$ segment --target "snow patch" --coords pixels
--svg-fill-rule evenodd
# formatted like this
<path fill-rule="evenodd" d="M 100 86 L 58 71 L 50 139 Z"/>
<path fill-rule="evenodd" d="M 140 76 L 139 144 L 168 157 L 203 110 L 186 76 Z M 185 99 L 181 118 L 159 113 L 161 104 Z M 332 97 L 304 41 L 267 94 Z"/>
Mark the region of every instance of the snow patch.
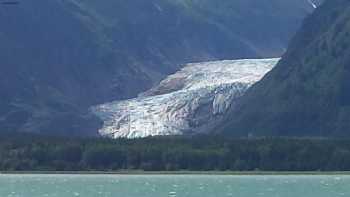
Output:
<path fill-rule="evenodd" d="M 316 9 L 317 7 L 317 6 L 312 0 L 308 0 L 308 1 L 313 8 Z"/>

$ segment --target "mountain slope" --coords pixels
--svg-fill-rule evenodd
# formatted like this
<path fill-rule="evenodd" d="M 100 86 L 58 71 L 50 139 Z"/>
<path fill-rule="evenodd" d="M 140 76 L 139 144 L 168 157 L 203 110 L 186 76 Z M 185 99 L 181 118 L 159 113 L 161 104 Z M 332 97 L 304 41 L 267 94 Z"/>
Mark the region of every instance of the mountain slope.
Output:
<path fill-rule="evenodd" d="M 26 0 L 14 5 L 0 4 L 0 43 L 0 89 L 0 131 L 17 131 L 47 133 L 63 133 L 71 135 L 74 131 L 95 133 L 100 122 L 86 112 L 91 105 L 132 97 L 148 88 L 168 74 L 177 71 L 180 65 L 188 62 L 249 57 L 274 56 L 283 53 L 287 42 L 303 18 L 314 10 L 307 0 L 292 0 L 283 2 L 279 0 L 269 1 L 254 0 L 224 1 L 219 4 L 213 1 L 165 0 L 144 1 L 140 0 L 123 1 L 119 0 L 106 0 L 102 2 L 98 0 Z"/>
<path fill-rule="evenodd" d="M 71 133 L 76 126 L 80 127 L 79 123 L 85 121 L 84 108 L 93 103 L 110 98 L 122 98 L 129 94 L 127 89 L 118 87 L 118 84 L 129 82 L 129 88 L 134 89 L 133 94 L 141 90 L 135 83 L 140 82 L 146 83 L 141 74 L 136 80 L 135 76 L 137 71 L 124 65 L 125 61 L 121 56 L 117 58 L 114 51 L 106 46 L 100 35 L 96 34 L 87 24 L 83 23 L 80 17 L 85 16 L 85 12 L 79 8 L 61 1 L 51 1 L 40 0 L 36 1 L 22 1 L 16 6 L 0 6 L 0 22 L 3 27 L 0 31 L 0 39 L 1 43 L 0 50 L 0 63 L 1 71 L 0 75 L 1 99 L 0 127 L 2 131 L 15 131 L 60 132 Z M 99 24 L 94 22 L 96 30 Z"/>
<path fill-rule="evenodd" d="M 325 3 L 310 17 L 306 19 L 303 26 L 291 43 L 287 52 L 277 66 L 260 82 L 247 92 L 239 104 L 234 107 L 228 122 L 224 127 L 224 131 L 233 135 L 286 136 L 349 136 L 350 124 L 350 53 L 350 1 L 344 0 L 332 0 Z"/>

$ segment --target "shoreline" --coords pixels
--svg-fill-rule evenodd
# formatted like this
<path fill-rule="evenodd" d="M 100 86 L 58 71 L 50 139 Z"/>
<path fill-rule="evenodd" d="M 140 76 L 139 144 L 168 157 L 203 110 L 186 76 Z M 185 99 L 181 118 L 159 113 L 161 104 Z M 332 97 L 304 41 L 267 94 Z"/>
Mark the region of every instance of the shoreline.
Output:
<path fill-rule="evenodd" d="M 325 172 L 319 171 L 261 171 L 109 171 L 52 171 L 0 171 L 0 175 L 229 175 L 233 176 L 252 175 L 252 176 L 261 175 L 265 176 L 272 175 L 350 175 L 350 171 L 323 171 Z"/>

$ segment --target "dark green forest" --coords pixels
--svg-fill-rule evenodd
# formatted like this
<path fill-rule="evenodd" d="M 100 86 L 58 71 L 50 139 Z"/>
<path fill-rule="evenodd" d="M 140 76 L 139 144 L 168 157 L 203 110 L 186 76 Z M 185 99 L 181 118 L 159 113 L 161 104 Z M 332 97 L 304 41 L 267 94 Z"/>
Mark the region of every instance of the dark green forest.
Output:
<path fill-rule="evenodd" d="M 124 139 L 113 140 L 109 139 L 88 139 L 38 136 L 26 134 L 0 134 L 0 171 L 108 171 L 131 170 L 158 171 L 176 171 L 180 170 L 193 171 L 298 171 L 345 171 L 350 170 L 350 140 L 332 139 L 265 138 L 253 139 L 229 139 L 217 136 L 171 137 L 136 139 L 132 140 Z"/>

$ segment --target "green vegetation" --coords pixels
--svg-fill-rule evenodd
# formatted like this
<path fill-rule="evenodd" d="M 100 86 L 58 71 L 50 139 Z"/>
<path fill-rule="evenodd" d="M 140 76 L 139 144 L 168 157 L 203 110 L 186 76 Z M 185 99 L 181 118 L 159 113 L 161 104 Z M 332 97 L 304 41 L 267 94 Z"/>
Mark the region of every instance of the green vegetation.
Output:
<path fill-rule="evenodd" d="M 324 139 L 289 139 L 285 138 L 247 139 L 228 139 L 215 136 L 199 136 L 194 138 L 186 137 L 171 137 L 136 139 L 132 140 L 124 139 L 115 140 L 105 139 L 74 139 L 37 136 L 19 134 L 1 135 L 0 142 L 0 171 L 103 171 L 164 171 L 293 171 L 350 171 L 350 140 Z"/>

